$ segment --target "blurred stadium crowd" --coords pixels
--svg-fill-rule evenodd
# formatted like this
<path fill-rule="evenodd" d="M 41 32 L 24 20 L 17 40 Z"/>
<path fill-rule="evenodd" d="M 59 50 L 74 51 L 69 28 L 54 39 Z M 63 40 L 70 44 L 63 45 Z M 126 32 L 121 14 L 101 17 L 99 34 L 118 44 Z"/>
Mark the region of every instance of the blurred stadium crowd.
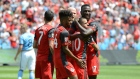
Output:
<path fill-rule="evenodd" d="M 35 29 L 40 26 L 44 24 L 44 22 L 43 15 L 46 10 L 51 9 L 55 14 L 54 22 L 53 25 L 54 27 L 58 25 L 59 23 L 59 19 L 58 14 L 59 10 L 63 9 L 67 9 L 69 7 L 75 7 L 77 10 L 77 17 L 80 17 L 80 11 L 81 5 L 86 4 L 90 4 L 91 8 L 92 6 L 92 11 L 91 18 L 99 22 L 100 24 L 98 35 L 98 44 L 100 49 L 103 50 L 115 50 L 113 49 L 122 50 L 126 50 L 133 49 L 140 50 L 140 15 L 139 17 L 140 11 L 140 1 L 138 0 L 0 0 L 0 48 L 4 49 L 13 48 L 17 48 L 18 46 L 18 38 L 20 34 L 20 24 L 25 23 L 29 26 L 29 32 L 30 32 L 34 33 Z"/>

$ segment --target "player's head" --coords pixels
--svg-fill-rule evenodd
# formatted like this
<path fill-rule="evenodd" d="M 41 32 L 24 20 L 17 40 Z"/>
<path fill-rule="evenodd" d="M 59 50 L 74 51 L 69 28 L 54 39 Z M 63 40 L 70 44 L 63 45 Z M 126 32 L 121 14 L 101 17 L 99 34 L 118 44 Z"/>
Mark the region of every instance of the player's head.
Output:
<path fill-rule="evenodd" d="M 73 19 L 73 15 L 71 11 L 69 10 L 62 10 L 59 12 L 60 24 L 63 25 L 65 27 L 70 27 L 71 23 L 72 25 Z"/>
<path fill-rule="evenodd" d="M 79 18 L 79 22 L 81 25 L 82 26 L 85 28 L 87 28 L 88 24 L 87 19 L 85 18 L 81 18 L 83 17 Z"/>
<path fill-rule="evenodd" d="M 25 33 L 26 32 L 28 28 L 27 24 L 21 24 L 20 30 L 21 34 Z"/>
<path fill-rule="evenodd" d="M 68 10 L 70 10 L 73 14 L 73 18 L 76 18 L 77 13 L 76 8 L 72 7 L 69 7 Z"/>
<path fill-rule="evenodd" d="M 86 4 L 85 4 L 81 6 L 81 16 L 87 19 L 88 21 L 90 19 L 91 13 L 91 9 L 90 5 Z"/>
<path fill-rule="evenodd" d="M 47 10 L 44 15 L 44 20 L 49 22 L 53 20 L 54 14 L 51 10 Z"/>

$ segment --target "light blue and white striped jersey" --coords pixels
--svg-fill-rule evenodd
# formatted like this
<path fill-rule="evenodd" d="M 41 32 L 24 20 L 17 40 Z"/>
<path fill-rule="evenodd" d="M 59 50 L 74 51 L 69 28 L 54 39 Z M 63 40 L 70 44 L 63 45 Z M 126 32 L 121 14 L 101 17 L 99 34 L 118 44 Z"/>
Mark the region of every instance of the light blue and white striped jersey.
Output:
<path fill-rule="evenodd" d="M 23 34 L 20 36 L 19 44 L 22 44 L 23 46 L 22 50 L 24 51 L 25 50 L 29 50 L 33 49 L 33 47 L 34 35 L 31 33 L 27 32 Z"/>

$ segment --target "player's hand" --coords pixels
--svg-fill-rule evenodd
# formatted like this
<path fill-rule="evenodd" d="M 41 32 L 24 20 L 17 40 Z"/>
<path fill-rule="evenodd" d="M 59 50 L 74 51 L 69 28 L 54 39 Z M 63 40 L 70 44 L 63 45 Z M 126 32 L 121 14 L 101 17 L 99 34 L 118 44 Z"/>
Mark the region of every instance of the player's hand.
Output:
<path fill-rule="evenodd" d="M 16 61 L 17 57 L 16 55 L 14 58 L 15 62 Z"/>
<path fill-rule="evenodd" d="M 79 66 L 82 68 L 86 68 L 86 64 L 84 60 L 81 59 L 77 59 L 79 60 L 77 61 Z"/>

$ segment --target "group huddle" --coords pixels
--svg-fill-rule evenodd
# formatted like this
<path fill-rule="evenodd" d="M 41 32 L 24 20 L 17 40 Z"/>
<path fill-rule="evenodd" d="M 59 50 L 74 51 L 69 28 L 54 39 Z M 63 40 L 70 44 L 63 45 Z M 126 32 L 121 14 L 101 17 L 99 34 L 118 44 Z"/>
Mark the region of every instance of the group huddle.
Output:
<path fill-rule="evenodd" d="M 34 79 L 33 69 L 34 71 L 35 69 L 35 78 L 38 79 L 53 79 L 54 68 L 56 71 L 56 79 L 96 79 L 98 74 L 99 74 L 99 49 L 97 45 L 98 22 L 90 18 L 91 14 L 91 9 L 89 5 L 85 4 L 81 6 L 81 15 L 78 19 L 74 16 L 76 12 L 74 8 L 69 8 L 66 10 L 60 10 L 59 12 L 59 16 L 60 24 L 56 27 L 52 26 L 52 22 L 53 20 L 54 14 L 51 10 L 47 10 L 44 15 L 45 24 L 36 29 L 35 34 L 33 39 L 28 33 L 25 38 L 26 30 L 20 37 L 20 45 L 16 56 L 15 61 L 20 50 L 22 54 L 30 53 L 34 47 L 35 48 L 37 49 L 37 53 L 36 58 L 34 57 L 30 61 L 26 62 L 25 61 L 21 61 L 20 69 L 18 73 L 18 79 L 22 79 L 22 75 L 23 71 L 25 68 L 21 66 L 23 62 L 25 67 L 28 64 L 30 74 L 29 75 L 30 79 Z M 25 57 L 21 57 L 21 60 L 25 60 Z M 32 44 L 34 45 L 32 47 L 31 43 Z M 35 56 L 36 55 L 31 55 L 31 56 Z M 24 24 L 23 27 L 25 27 Z M 24 41 L 27 40 L 26 42 Z M 25 55 L 28 56 L 30 55 Z"/>

